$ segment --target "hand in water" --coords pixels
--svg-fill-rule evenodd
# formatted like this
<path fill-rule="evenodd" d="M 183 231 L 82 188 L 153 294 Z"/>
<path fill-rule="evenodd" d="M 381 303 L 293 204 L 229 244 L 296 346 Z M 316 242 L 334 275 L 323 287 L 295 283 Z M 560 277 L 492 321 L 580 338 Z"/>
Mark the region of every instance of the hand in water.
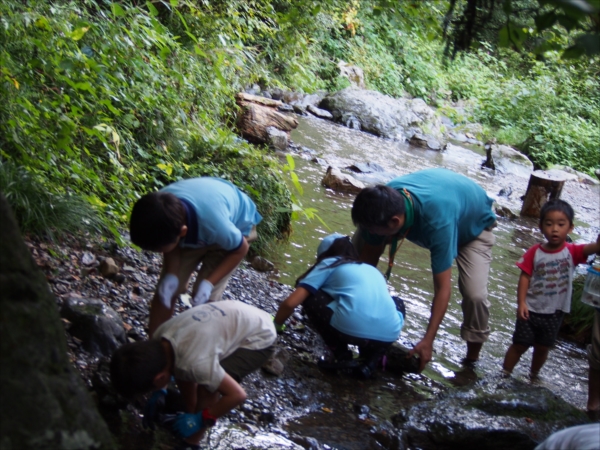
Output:
<path fill-rule="evenodd" d="M 413 349 L 409 352 L 407 357 L 412 357 L 416 352 L 420 357 L 420 361 L 419 374 L 424 369 L 426 365 L 432 358 L 433 346 L 433 342 L 428 341 L 424 339 L 417 343 Z"/>

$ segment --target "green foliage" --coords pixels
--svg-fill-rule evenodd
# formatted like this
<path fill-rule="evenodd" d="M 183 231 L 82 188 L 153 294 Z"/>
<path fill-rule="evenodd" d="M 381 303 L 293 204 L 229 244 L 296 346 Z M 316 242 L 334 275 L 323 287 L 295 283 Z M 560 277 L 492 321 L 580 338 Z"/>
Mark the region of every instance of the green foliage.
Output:
<path fill-rule="evenodd" d="M 233 122 L 233 96 L 251 66 L 244 65 L 251 55 L 238 51 L 235 46 L 204 47 L 202 39 L 186 30 L 187 40 L 173 34 L 167 26 L 177 21 L 183 28 L 190 29 L 182 13 L 172 14 L 163 24 L 154 8 L 147 10 L 112 3 L 108 10 L 91 1 L 59 4 L 7 1 L 0 6 L 2 25 L 0 29 L 2 78 L 0 88 L 0 158 L 26 168 L 47 190 L 60 194 L 79 193 L 102 212 L 106 224 L 126 224 L 131 204 L 142 194 L 178 179 L 202 175 L 222 176 L 247 189 L 259 204 L 267 200 L 282 205 L 289 205 L 289 194 L 276 172 L 275 165 L 263 152 L 235 139 L 225 124 Z M 263 213 L 265 239 L 280 237 L 287 218 L 268 206 Z"/>
<path fill-rule="evenodd" d="M 10 163 L 0 163 L 0 191 L 6 198 L 19 221 L 19 226 L 22 232 L 53 238 L 68 233 L 75 233 L 86 230 L 100 231 L 101 222 L 96 212 L 87 201 L 77 195 L 53 194 L 49 192 L 25 170 L 17 167 Z"/>
<path fill-rule="evenodd" d="M 585 281 L 585 276 L 577 276 L 573 281 L 573 286 L 571 308 L 570 314 L 566 315 L 564 321 L 571 334 L 575 336 L 582 335 L 587 331 L 591 330 L 593 325 L 594 317 L 593 307 L 590 306 L 581 302 L 581 297 Z"/>

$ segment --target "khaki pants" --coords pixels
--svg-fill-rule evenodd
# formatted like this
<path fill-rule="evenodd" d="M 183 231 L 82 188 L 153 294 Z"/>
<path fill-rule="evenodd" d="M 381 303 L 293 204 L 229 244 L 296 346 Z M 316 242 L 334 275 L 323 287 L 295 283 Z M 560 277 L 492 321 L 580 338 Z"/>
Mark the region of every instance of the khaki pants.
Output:
<path fill-rule="evenodd" d="M 181 261 L 178 275 L 179 285 L 177 296 L 186 292 L 192 274 L 201 263 L 201 266 L 192 290 L 192 297 L 195 295 L 202 280 L 206 279 L 220 264 L 229 252 L 216 245 L 210 246 L 198 249 L 183 249 L 181 253 Z M 210 296 L 209 301 L 220 301 L 228 281 L 233 273 L 239 267 L 239 263 L 235 268 L 223 277 L 220 281 L 215 284 Z M 246 238 L 249 244 L 257 239 L 256 227 L 253 227 L 250 233 Z M 161 277 L 165 274 L 162 272 Z"/>
<path fill-rule="evenodd" d="M 463 323 L 461 327 L 461 337 L 468 342 L 482 343 L 488 339 L 490 331 L 488 324 L 489 316 L 489 306 L 487 285 L 492 256 L 492 248 L 495 243 L 495 238 L 490 227 L 482 232 L 476 239 L 459 248 L 458 255 L 456 259 L 459 273 L 459 289 L 463 299 L 461 305 L 463 313 Z M 354 234 L 352 241 L 360 255 L 362 247 L 365 243 L 359 227 Z"/>

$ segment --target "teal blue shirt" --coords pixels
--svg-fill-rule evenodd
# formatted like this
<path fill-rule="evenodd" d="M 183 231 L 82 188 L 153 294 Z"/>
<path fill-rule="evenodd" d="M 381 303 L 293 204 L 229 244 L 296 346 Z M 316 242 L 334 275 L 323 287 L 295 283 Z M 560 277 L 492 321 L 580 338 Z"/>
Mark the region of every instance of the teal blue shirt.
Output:
<path fill-rule="evenodd" d="M 405 319 L 398 310 L 388 291 L 385 278 L 376 268 L 365 263 L 356 264 L 352 263 L 343 264 L 336 267 L 328 267 L 339 258 L 327 258 L 322 261 L 297 285 L 306 289 L 313 294 L 321 290 L 332 296 L 334 300 L 328 306 L 333 312 L 330 324 L 339 331 L 352 336 L 386 342 L 393 342 L 398 338 Z"/>
<path fill-rule="evenodd" d="M 188 217 L 188 235 L 180 241 L 180 245 L 185 248 L 200 248 L 215 244 L 227 251 L 233 251 L 240 247 L 244 236 L 248 236 L 253 227 L 262 220 L 262 216 L 258 213 L 255 205 L 251 199 L 230 182 L 219 178 L 202 177 L 179 181 L 164 187 L 162 191 L 171 193 L 183 201 Z"/>
<path fill-rule="evenodd" d="M 475 239 L 482 231 L 495 223 L 496 217 L 491 208 L 493 201 L 479 185 L 467 177 L 449 170 L 440 168 L 419 171 L 393 179 L 387 185 L 399 191 L 404 188 L 411 194 L 414 206 L 414 222 L 406 237 L 409 241 L 430 250 L 432 273 L 437 274 L 443 272 L 451 267 L 453 260 L 457 257 L 459 248 Z"/>

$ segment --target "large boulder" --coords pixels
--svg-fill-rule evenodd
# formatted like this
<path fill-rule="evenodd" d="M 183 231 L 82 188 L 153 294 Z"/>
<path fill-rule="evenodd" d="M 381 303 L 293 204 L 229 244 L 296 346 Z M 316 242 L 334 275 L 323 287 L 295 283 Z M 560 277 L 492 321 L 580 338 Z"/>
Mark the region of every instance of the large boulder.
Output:
<path fill-rule="evenodd" d="M 534 169 L 533 163 L 525 155 L 510 147 L 505 145 L 489 144 L 486 147 L 487 159 L 484 161 L 483 166 L 494 170 L 499 173 L 511 173 L 523 178 L 528 178 Z"/>
<path fill-rule="evenodd" d="M 72 366 L 67 356 L 67 345 L 62 324 L 59 317 L 55 300 L 40 269 L 35 264 L 20 234 L 16 221 L 4 196 L 0 194 L 0 286 L 0 380 L 0 449 L 11 449 L 115 449 L 116 445 L 77 371 Z"/>
<path fill-rule="evenodd" d="M 440 450 L 449 449 L 531 450 L 540 442 L 557 430 L 589 422 L 584 413 L 561 399 L 546 388 L 525 383 L 512 379 L 495 378 L 481 381 L 472 387 L 457 389 L 434 401 L 420 403 L 396 417 L 395 423 L 404 428 L 411 448 L 432 449 Z"/>
<path fill-rule="evenodd" d="M 396 99 L 378 92 L 350 87 L 325 97 L 318 107 L 328 110 L 332 113 L 334 120 L 354 129 L 359 129 L 383 137 L 404 141 L 411 138 L 416 133 L 427 134 L 443 142 L 444 136 L 440 129 L 441 121 L 434 111 L 421 99 L 408 99 L 402 98 Z"/>
<path fill-rule="evenodd" d="M 101 300 L 95 299 L 87 299 L 75 296 L 71 296 L 64 301 L 60 315 L 70 322 L 69 332 L 74 336 L 82 341 L 83 348 L 94 355 L 110 357 L 116 349 L 127 342 L 125 329 L 119 314 Z"/>

